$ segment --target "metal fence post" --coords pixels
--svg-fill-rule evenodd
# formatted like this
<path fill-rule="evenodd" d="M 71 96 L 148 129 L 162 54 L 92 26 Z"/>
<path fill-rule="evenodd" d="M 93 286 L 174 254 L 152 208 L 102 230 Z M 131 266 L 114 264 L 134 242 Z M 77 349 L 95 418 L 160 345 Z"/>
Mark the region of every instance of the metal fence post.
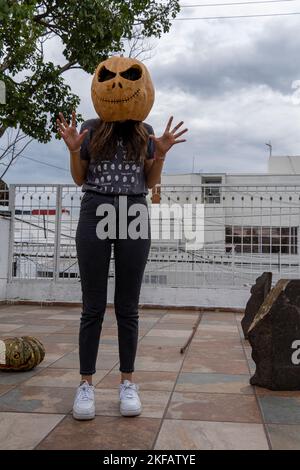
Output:
<path fill-rule="evenodd" d="M 61 229 L 62 207 L 62 185 L 57 185 L 56 190 L 56 202 L 55 225 L 55 229 L 54 252 L 54 266 L 53 279 L 55 282 L 59 279 L 60 259 L 60 251 Z"/>
<path fill-rule="evenodd" d="M 9 205 L 10 217 L 9 238 L 9 242 L 8 265 L 8 271 L 7 276 L 8 282 L 12 282 L 11 281 L 13 277 L 13 256 L 14 246 L 15 212 L 15 203 L 16 185 L 10 183 L 9 188 Z"/>

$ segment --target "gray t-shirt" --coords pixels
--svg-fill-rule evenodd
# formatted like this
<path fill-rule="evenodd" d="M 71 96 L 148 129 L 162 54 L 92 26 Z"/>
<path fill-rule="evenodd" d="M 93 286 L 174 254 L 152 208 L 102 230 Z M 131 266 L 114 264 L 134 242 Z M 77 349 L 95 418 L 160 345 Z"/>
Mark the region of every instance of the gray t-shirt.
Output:
<path fill-rule="evenodd" d="M 146 185 L 144 174 L 144 166 L 143 162 L 131 160 L 126 160 L 126 149 L 121 138 L 118 141 L 116 153 L 112 160 L 102 160 L 96 163 L 91 160 L 89 149 L 89 144 L 96 125 L 99 119 L 91 119 L 84 122 L 81 127 L 80 132 L 86 129 L 90 129 L 81 145 L 80 158 L 84 160 L 88 160 L 89 164 L 86 179 L 82 187 L 82 191 L 92 190 L 97 192 L 116 195 L 133 194 L 148 194 L 148 189 Z M 146 159 L 154 158 L 154 145 L 153 140 L 149 139 Z M 149 134 L 154 134 L 153 128 L 144 122 L 144 125 Z"/>

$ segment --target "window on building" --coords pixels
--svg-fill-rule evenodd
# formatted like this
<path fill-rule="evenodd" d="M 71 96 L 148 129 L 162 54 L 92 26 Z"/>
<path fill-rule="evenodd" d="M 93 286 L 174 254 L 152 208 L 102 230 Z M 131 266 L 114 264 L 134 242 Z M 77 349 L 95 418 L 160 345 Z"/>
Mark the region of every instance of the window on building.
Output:
<path fill-rule="evenodd" d="M 298 254 L 297 247 L 297 227 L 255 227 L 227 226 L 225 229 L 226 252 L 233 251 L 237 253 L 271 253 L 294 254 Z"/>
<path fill-rule="evenodd" d="M 210 186 L 203 186 L 202 189 L 202 200 L 204 204 L 220 204 L 221 198 L 221 188 L 222 178 L 220 177 L 202 177 L 202 184 L 207 185 L 212 185 Z"/>
<path fill-rule="evenodd" d="M 165 275 L 152 275 L 146 274 L 144 277 L 144 283 L 147 284 L 157 284 L 166 285 L 167 283 L 167 276 Z"/>

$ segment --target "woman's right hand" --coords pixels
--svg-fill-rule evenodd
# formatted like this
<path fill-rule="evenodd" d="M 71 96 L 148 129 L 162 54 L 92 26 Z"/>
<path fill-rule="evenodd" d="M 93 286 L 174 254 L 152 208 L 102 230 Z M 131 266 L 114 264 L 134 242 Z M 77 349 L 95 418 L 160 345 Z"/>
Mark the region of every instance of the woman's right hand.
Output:
<path fill-rule="evenodd" d="M 88 129 L 84 130 L 81 134 L 77 132 L 76 125 L 76 115 L 75 111 L 72 111 L 72 121 L 71 125 L 68 124 L 61 112 L 59 112 L 60 119 L 57 119 L 58 131 L 61 136 L 65 142 L 70 152 L 79 151 L 82 143 L 85 137 L 88 132 Z"/>

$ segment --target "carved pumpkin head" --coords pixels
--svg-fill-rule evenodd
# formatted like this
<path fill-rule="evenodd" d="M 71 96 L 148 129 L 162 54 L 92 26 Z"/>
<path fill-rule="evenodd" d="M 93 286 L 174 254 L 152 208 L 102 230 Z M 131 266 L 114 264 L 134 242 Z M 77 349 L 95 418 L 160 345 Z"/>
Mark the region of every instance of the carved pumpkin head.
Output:
<path fill-rule="evenodd" d="M 149 72 L 143 63 L 135 59 L 122 57 L 112 57 L 98 64 L 93 78 L 91 90 L 93 104 L 97 113 L 102 120 L 107 122 L 111 122 L 127 120 L 144 121 L 148 115 L 154 103 L 154 89 Z"/>
<path fill-rule="evenodd" d="M 5 338 L 4 340 L 0 340 L 0 370 L 9 370 L 18 371 L 31 370 L 43 360 L 45 355 L 45 350 L 41 342 L 35 338 L 27 336 L 15 337 Z"/>

